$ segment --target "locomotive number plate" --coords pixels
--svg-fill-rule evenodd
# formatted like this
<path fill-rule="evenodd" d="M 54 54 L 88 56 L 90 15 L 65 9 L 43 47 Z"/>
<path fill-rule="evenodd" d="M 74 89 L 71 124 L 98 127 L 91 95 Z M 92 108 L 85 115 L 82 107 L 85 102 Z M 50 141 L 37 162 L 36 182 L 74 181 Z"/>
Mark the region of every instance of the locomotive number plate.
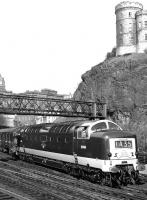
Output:
<path fill-rule="evenodd" d="M 115 148 L 132 148 L 132 141 L 130 140 L 126 141 L 120 140 L 122 141 L 115 141 Z"/>

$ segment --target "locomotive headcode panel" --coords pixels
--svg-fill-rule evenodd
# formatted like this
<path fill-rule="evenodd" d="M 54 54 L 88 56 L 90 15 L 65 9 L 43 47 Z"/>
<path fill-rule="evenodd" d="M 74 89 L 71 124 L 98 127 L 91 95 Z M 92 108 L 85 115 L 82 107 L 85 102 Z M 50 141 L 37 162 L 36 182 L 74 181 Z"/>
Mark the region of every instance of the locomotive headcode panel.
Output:
<path fill-rule="evenodd" d="M 117 140 L 119 141 L 115 141 L 115 148 L 132 148 L 132 141 L 131 140 L 127 141 L 129 140 Z"/>

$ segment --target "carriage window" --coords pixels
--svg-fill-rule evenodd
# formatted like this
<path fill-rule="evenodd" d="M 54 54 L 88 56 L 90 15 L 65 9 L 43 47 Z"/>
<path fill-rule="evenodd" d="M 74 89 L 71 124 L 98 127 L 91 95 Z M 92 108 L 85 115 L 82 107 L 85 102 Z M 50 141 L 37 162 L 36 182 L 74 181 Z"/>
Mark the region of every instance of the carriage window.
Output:
<path fill-rule="evenodd" d="M 112 130 L 121 130 L 119 126 L 113 123 L 109 122 L 108 121 L 109 129 Z"/>
<path fill-rule="evenodd" d="M 41 137 L 40 135 L 40 141 L 45 142 L 47 141 L 47 136 L 46 135 L 42 135 Z"/>
<path fill-rule="evenodd" d="M 78 127 L 77 130 L 77 138 L 80 139 L 87 139 L 88 138 L 88 134 L 87 127 L 81 126 L 82 127 Z"/>
<path fill-rule="evenodd" d="M 106 130 L 107 128 L 106 123 L 105 122 L 101 122 L 96 124 L 90 129 L 94 131 L 99 130 Z"/>

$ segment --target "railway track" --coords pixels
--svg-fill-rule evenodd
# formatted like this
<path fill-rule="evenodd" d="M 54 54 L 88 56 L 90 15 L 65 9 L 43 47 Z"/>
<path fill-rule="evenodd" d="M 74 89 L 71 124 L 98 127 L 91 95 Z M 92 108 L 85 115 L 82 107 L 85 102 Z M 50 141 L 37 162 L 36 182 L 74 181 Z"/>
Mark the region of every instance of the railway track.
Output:
<path fill-rule="evenodd" d="M 14 192 L 9 191 L 11 190 L 4 189 L 4 188 L 0 186 L 0 200 L 31 200 L 31 199 L 18 194 Z"/>
<path fill-rule="evenodd" d="M 19 177 L 13 174 L 12 176 L 12 171 L 8 173 L 8 171 L 1 171 L 0 174 L 0 181 L 4 183 L 8 184 L 8 186 L 12 188 L 12 187 L 18 190 L 21 190 L 25 195 L 25 193 L 37 200 L 44 199 L 44 200 L 49 199 L 53 199 L 62 200 L 69 199 L 73 196 L 59 192 L 57 189 L 55 190 L 44 187 L 45 186 L 38 183 L 39 184 L 37 184 L 25 178 L 24 180 L 24 176 Z M 19 174 L 20 176 L 20 173 Z"/>
<path fill-rule="evenodd" d="M 147 194 L 145 189 L 144 191 L 136 186 L 132 186 L 121 188 L 123 189 L 110 188 L 105 186 L 101 186 L 96 184 L 93 184 L 87 181 L 82 180 L 78 180 L 75 178 L 65 174 L 54 171 L 52 171 L 43 167 L 38 166 L 34 170 L 34 165 L 29 164 L 25 164 L 22 166 L 17 161 L 15 164 L 11 164 L 3 162 L 0 162 L 0 175 L 2 171 L 2 176 L 5 176 L 9 174 L 9 177 L 13 177 L 11 178 L 17 180 L 17 182 L 22 182 L 23 190 L 27 185 L 29 186 L 28 191 L 30 190 L 34 191 L 34 187 L 36 188 L 39 193 L 40 194 L 34 194 L 31 192 L 35 197 L 38 196 L 38 199 L 42 198 L 42 195 L 44 195 L 44 199 L 47 199 L 49 196 L 56 199 L 72 199 L 73 197 L 76 199 L 111 199 L 115 200 L 120 199 L 128 199 L 133 200 L 135 195 L 135 199 L 143 200 L 147 198 Z M 48 191 L 49 189 L 50 187 L 50 191 Z M 4 167 L 1 166 L 4 165 Z"/>
<path fill-rule="evenodd" d="M 53 179 L 46 178 L 39 175 L 34 174 L 26 171 L 26 174 L 23 169 L 23 173 L 18 172 L 10 170 L 11 169 L 4 169 L 0 168 L 0 177 L 2 180 L 2 176 L 6 182 L 7 179 L 9 179 L 9 183 L 13 183 L 13 186 L 17 183 L 21 182 L 21 188 L 23 185 L 23 189 L 25 189 L 27 185 L 27 190 L 31 190 L 31 193 L 35 191 L 34 195 L 33 196 L 35 195 L 36 199 L 39 197 L 38 199 L 43 196 L 45 200 L 46 199 L 53 197 L 56 199 L 73 199 L 73 197 L 78 200 L 83 199 L 87 200 L 102 199 L 110 199 L 110 196 L 106 195 L 98 194 L 93 192 L 91 193 L 88 191 L 82 189 L 84 188 L 80 188 L 70 185 L 65 185 L 68 183 L 63 183 L 56 181 L 58 180 L 54 181 Z M 41 195 L 42 196 L 38 196 L 38 194 L 39 192 Z"/>

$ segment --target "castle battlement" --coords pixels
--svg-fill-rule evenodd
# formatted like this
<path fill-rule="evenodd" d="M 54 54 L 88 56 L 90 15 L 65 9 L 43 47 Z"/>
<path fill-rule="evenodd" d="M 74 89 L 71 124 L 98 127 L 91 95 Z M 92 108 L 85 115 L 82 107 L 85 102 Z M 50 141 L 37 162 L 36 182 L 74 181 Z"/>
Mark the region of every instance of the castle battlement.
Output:
<path fill-rule="evenodd" d="M 138 2 L 133 2 L 126 1 L 119 3 L 115 8 L 115 12 L 116 12 L 121 9 L 127 8 L 131 8 L 129 7 L 134 8 L 138 8 L 143 9 L 143 5 L 142 4 Z"/>
<path fill-rule="evenodd" d="M 118 55 L 122 55 L 130 53 L 143 53 L 146 48 L 147 50 L 147 10 L 143 10 L 143 5 L 141 4 L 142 3 L 125 1 L 120 3 L 115 7 L 116 21 L 116 54 Z"/>
<path fill-rule="evenodd" d="M 143 15 L 147 15 L 147 10 L 141 10 L 143 11 L 138 11 L 136 12 L 136 16 Z"/>

